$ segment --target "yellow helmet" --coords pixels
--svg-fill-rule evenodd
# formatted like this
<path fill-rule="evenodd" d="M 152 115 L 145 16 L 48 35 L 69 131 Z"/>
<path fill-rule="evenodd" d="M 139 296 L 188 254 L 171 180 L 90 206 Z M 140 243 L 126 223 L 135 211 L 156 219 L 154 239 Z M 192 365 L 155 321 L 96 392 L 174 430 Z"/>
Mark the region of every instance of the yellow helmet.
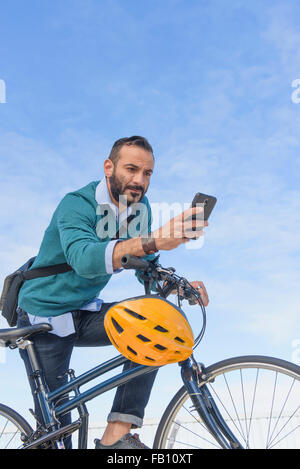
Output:
<path fill-rule="evenodd" d="M 183 311 L 178 307 L 161 297 L 152 295 L 146 295 L 127 299 L 119 303 L 115 304 L 107 311 L 104 321 L 104 326 L 108 336 L 112 343 L 122 355 L 134 362 L 144 365 L 153 366 L 160 366 L 185 360 L 191 355 L 194 343 L 193 333 Z"/>

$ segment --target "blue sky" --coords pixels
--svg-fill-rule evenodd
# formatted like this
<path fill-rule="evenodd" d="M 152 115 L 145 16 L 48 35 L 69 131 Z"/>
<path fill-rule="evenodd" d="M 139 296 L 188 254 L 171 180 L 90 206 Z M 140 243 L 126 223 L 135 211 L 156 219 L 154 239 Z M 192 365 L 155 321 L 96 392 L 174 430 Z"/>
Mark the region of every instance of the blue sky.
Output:
<path fill-rule="evenodd" d="M 300 169 L 299 146 L 300 105 L 292 101 L 292 82 L 300 77 L 300 35 L 297 0 L 229 0 L 148 0 L 65 0 L 21 1 L 13 0 L 1 7 L 0 48 L 0 79 L 6 84 L 6 103 L 0 103 L 1 224 L 0 229 L 0 280 L 37 252 L 44 232 L 59 201 L 67 193 L 103 176 L 103 162 L 116 138 L 138 134 L 145 136 L 153 146 L 156 159 L 155 170 L 148 193 L 150 202 L 189 203 L 197 191 L 215 195 L 218 199 L 201 249 L 187 249 L 183 246 L 174 252 L 161 252 L 161 264 L 174 266 L 178 272 L 191 280 L 203 280 L 210 296 L 207 333 L 195 356 L 207 364 L 227 357 L 248 354 L 266 354 L 300 362 L 299 341 L 299 313 Z M 5 351 L 0 364 L 1 401 L 20 409 L 31 404 L 24 371 L 16 352 Z M 157 418 L 180 384 L 176 364 L 161 370 L 146 417 Z M 103 293 L 104 300 L 112 300 L 143 292 L 133 275 L 125 272 L 113 278 Z M 80 374 L 89 362 L 93 367 L 101 358 L 112 357 L 113 349 L 75 350 L 72 365 Z M 195 331 L 201 327 L 201 316 L 195 307 L 187 307 Z M 98 420 L 109 408 L 109 400 L 102 399 L 93 407 Z"/>

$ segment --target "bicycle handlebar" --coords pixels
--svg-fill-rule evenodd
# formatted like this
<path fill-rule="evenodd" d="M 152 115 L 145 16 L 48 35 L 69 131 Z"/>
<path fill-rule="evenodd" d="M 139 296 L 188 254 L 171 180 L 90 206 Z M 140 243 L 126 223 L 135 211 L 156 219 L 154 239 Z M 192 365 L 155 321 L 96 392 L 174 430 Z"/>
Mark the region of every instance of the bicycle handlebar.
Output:
<path fill-rule="evenodd" d="M 151 261 L 133 255 L 127 254 L 121 258 L 121 264 L 124 269 L 132 269 L 142 271 L 144 278 L 155 280 L 157 281 L 157 290 L 161 296 L 166 297 L 177 289 L 178 306 L 180 306 L 180 302 L 184 299 L 189 300 L 189 304 L 196 304 L 191 301 L 195 298 L 202 311 L 203 319 L 203 325 L 200 333 L 195 340 L 195 344 L 194 348 L 199 344 L 204 334 L 206 322 L 206 314 L 199 290 L 193 287 L 188 281 L 188 280 L 175 274 L 175 269 L 172 267 L 165 268 L 158 264 L 157 261 L 158 257 Z M 164 281 L 164 285 L 160 286 L 158 281 L 162 280 Z"/>
<path fill-rule="evenodd" d="M 189 299 L 196 294 L 200 293 L 190 285 L 188 286 L 187 280 L 181 277 L 174 275 L 175 269 L 172 267 L 164 268 L 160 265 L 133 255 L 128 254 L 123 256 L 121 260 L 121 264 L 124 269 L 133 269 L 142 271 L 146 273 L 150 273 L 153 279 L 160 280 L 165 280 L 168 285 L 163 288 L 164 296 L 167 296 L 170 292 L 173 289 L 180 286 L 183 289 L 182 294 L 183 292 L 182 298 Z"/>
<path fill-rule="evenodd" d="M 150 267 L 150 263 L 146 260 L 136 256 L 131 255 L 127 254 L 129 255 L 124 255 L 121 260 L 121 264 L 124 269 L 133 269 L 145 271 L 148 271 Z"/>

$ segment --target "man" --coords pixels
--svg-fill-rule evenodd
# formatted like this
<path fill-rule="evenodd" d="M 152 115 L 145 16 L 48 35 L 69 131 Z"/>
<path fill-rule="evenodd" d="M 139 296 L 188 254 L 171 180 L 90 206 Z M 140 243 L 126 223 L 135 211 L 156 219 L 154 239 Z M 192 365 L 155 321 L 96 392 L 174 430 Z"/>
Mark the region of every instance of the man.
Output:
<path fill-rule="evenodd" d="M 77 191 L 67 194 L 59 204 L 46 231 L 33 268 L 67 262 L 73 270 L 63 274 L 35 279 L 24 283 L 19 293 L 19 327 L 48 320 L 54 329 L 49 333 L 34 336 L 34 345 L 50 391 L 66 383 L 71 354 L 74 346 L 90 346 L 111 345 L 103 325 L 105 313 L 113 303 L 104 303 L 98 296 L 112 275 L 121 271 L 121 259 L 125 253 L 152 259 L 158 250 L 171 250 L 188 241 L 190 237 L 202 235 L 203 221 L 184 223 L 185 219 L 201 209 L 190 209 L 176 217 L 151 234 L 151 209 L 146 194 L 154 168 L 154 158 L 152 148 L 145 138 L 136 136 L 115 141 L 109 156 L 104 163 L 105 178 L 101 181 L 95 181 Z M 146 448 L 129 429 L 142 427 L 144 413 L 156 375 L 153 371 L 118 388 L 103 437 L 96 447 L 110 449 L 123 449 Z M 130 212 L 139 204 L 146 209 L 139 235 L 128 236 L 129 226 L 125 236 L 119 236 L 129 216 L 138 215 Z M 203 282 L 195 281 L 192 285 L 201 287 L 201 293 L 204 304 L 208 305 L 208 297 Z M 34 394 L 36 418 L 41 421 L 41 410 Z M 29 368 L 27 355 L 21 350 L 21 355 L 29 374 Z M 113 239 L 112 226 L 119 230 L 118 239 Z M 62 425 L 70 422 L 70 414 L 61 418 Z M 125 369 L 136 365 L 128 360 Z M 71 447 L 70 437 L 65 443 L 67 448 Z M 193 225 L 197 231 L 187 232 Z"/>

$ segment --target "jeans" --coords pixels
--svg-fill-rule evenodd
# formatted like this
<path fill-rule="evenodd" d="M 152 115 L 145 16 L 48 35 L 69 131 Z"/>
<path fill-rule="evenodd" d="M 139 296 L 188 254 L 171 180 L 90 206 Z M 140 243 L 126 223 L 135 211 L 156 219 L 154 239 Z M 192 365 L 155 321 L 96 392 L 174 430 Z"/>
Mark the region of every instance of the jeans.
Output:
<path fill-rule="evenodd" d="M 69 377 L 65 374 L 69 367 L 73 346 L 81 347 L 89 346 L 93 347 L 111 345 L 104 327 L 104 319 L 106 311 L 115 303 L 103 303 L 100 312 L 93 312 L 78 310 L 73 312 L 74 323 L 76 332 L 66 337 L 60 337 L 51 333 L 43 333 L 35 335 L 31 340 L 34 344 L 36 354 L 50 392 L 67 383 Z M 133 379 L 129 382 L 117 388 L 112 407 L 107 419 L 108 422 L 119 421 L 131 423 L 133 428 L 142 427 L 145 408 L 148 402 L 154 381 L 158 370 L 154 371 Z M 33 396 L 37 420 L 42 423 L 42 414 L 34 392 L 29 360 L 25 350 L 19 349 L 21 356 L 24 361 Z M 30 325 L 27 313 L 18 307 L 18 327 L 24 327 Z M 60 424 L 65 425 L 71 423 L 71 414 L 69 413 L 59 418 Z M 128 360 L 123 367 L 124 372 L 138 365 Z M 65 442 L 66 447 L 71 449 L 71 439 L 67 438 Z M 60 399 L 60 404 L 65 401 Z"/>

